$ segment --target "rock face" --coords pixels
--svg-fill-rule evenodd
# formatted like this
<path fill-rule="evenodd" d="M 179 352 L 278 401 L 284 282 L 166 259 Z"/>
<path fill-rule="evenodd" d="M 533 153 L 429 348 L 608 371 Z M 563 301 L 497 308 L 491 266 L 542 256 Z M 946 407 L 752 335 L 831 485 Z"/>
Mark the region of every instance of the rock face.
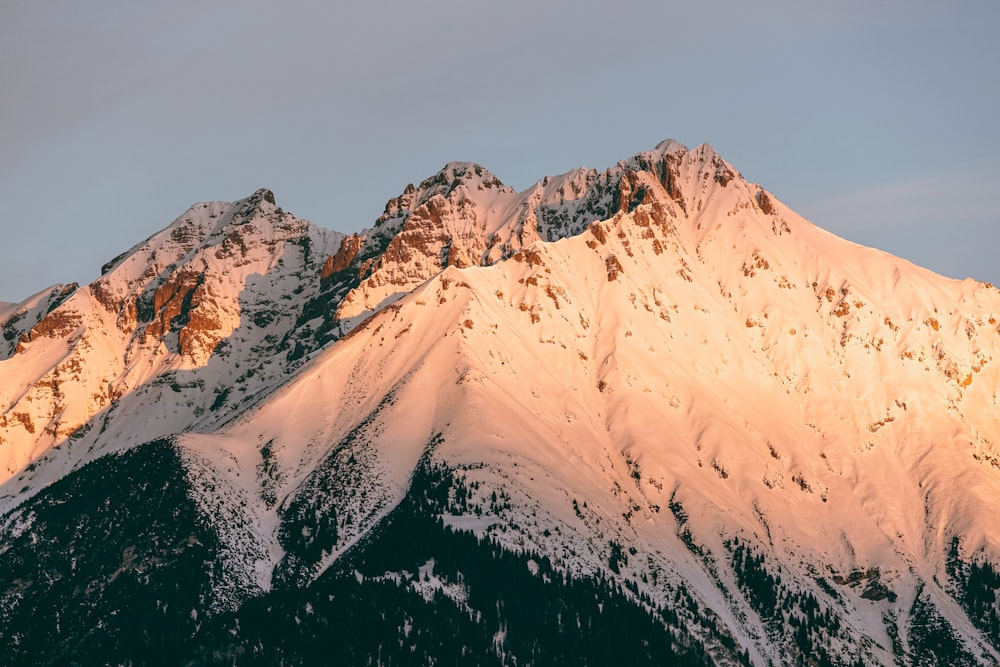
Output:
<path fill-rule="evenodd" d="M 55 626 L 63 661 L 210 663 L 448 662 L 614 664 L 998 664 L 1000 535 L 992 511 L 1000 489 L 1000 365 L 1000 292 L 983 283 L 950 281 L 896 258 L 837 239 L 802 219 L 704 145 L 691 150 L 669 141 L 600 172 L 580 168 L 516 193 L 477 164 L 454 163 L 393 199 L 371 229 L 348 236 L 327 232 L 280 210 L 268 190 L 231 204 L 202 204 L 112 262 L 90 287 L 54 289 L 0 311 L 7 356 L 0 361 L 0 453 L 8 469 L 0 494 L 0 641 L 4 663 L 37 662 Z"/>

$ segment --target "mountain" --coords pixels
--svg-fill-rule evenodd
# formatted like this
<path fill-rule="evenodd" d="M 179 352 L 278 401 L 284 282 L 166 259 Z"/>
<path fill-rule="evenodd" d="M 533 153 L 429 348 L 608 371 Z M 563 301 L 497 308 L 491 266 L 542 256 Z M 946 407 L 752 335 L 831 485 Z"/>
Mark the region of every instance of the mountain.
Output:
<path fill-rule="evenodd" d="M 665 142 L 603 171 L 577 169 L 517 193 L 477 164 L 454 163 L 393 199 L 371 228 L 350 236 L 327 231 L 283 212 L 267 189 L 235 203 L 198 204 L 160 232 L 110 262 L 91 286 L 60 286 L 0 309 L 5 348 L 0 348 L 0 642 L 4 663 L 343 664 L 1000 664 L 1000 536 L 991 512 L 1000 491 L 999 292 L 988 284 L 947 279 L 892 256 L 842 240 L 814 226 L 761 187 L 748 182 L 710 147 Z"/>

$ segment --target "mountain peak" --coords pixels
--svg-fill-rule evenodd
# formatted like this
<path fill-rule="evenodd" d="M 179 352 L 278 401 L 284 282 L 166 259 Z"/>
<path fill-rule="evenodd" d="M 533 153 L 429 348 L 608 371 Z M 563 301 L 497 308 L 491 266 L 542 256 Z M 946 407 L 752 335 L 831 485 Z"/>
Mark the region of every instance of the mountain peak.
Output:
<path fill-rule="evenodd" d="M 687 146 L 671 138 L 667 138 L 657 144 L 650 152 L 661 155 L 664 155 L 670 153 L 681 153 L 686 152 L 689 150 Z M 702 144 L 706 146 L 708 144 Z"/>
<path fill-rule="evenodd" d="M 259 662 L 300 662 L 301 639 L 335 646 L 353 634 L 337 621 L 373 607 L 377 642 L 352 657 L 404 650 L 397 662 L 458 662 L 460 657 L 410 651 L 440 649 L 433 631 L 464 638 L 455 650 L 498 662 L 557 661 L 507 625 L 521 616 L 484 591 L 482 579 L 519 591 L 510 572 L 534 582 L 531 610 L 559 619 L 552 635 L 579 630 L 619 653 L 620 634 L 592 626 L 590 619 L 659 616 L 640 649 L 655 664 L 678 662 L 651 644 L 657 635 L 685 649 L 694 664 L 909 664 L 921 656 L 953 656 L 958 664 L 1000 664 L 999 539 L 992 508 L 1000 491 L 1000 363 L 1000 291 L 950 280 L 821 231 L 739 174 L 707 143 L 692 149 L 669 139 L 603 170 L 576 169 L 516 193 L 475 162 L 452 162 L 390 202 L 374 227 L 345 238 L 281 211 L 267 188 L 234 202 L 197 203 L 167 227 L 111 262 L 90 288 L 56 287 L 15 306 L 0 304 L 0 577 L 0 664 L 75 660 L 50 648 L 68 646 L 103 662 L 149 662 L 136 636 L 193 653 L 169 662 L 233 661 L 250 647 Z M 624 593 L 612 607 L 587 583 L 582 603 L 564 593 L 589 578 Z M 503 569 L 483 567 L 465 555 L 505 553 Z M 279 644 L 253 636 L 260 629 L 282 633 Z M 404 619 L 382 602 L 406 599 Z M 482 647 L 465 643 L 482 631 Z"/>
<path fill-rule="evenodd" d="M 448 163 L 433 176 L 421 182 L 419 189 L 428 190 L 438 190 L 434 193 L 445 196 L 459 185 L 465 185 L 471 189 L 486 190 L 490 189 L 509 190 L 495 175 L 481 165 L 471 162 L 456 161 Z"/>
<path fill-rule="evenodd" d="M 273 205 L 276 204 L 275 197 L 272 190 L 265 188 L 259 188 L 247 199 L 265 201 Z"/>
<path fill-rule="evenodd" d="M 274 194 L 270 189 L 264 188 L 260 188 L 251 195 L 234 203 L 234 210 L 237 217 L 250 218 L 254 212 L 259 211 L 264 214 L 272 212 L 277 208 Z"/>

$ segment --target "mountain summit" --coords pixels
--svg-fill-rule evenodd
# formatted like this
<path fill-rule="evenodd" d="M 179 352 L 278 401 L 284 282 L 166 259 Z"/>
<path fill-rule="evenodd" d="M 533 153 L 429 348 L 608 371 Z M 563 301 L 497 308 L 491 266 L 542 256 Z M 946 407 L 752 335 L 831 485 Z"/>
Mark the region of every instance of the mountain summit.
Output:
<path fill-rule="evenodd" d="M 992 515 L 1000 489 L 1000 366 L 1000 293 L 988 284 L 947 279 L 879 251 L 852 244 L 813 226 L 706 146 L 690 149 L 669 140 L 603 171 L 578 169 L 516 192 L 478 164 L 454 163 L 390 200 L 371 228 L 351 236 L 328 231 L 284 212 L 267 189 L 235 203 L 197 204 L 166 228 L 107 264 L 91 286 L 60 286 L 0 309 L 0 481 L 0 640 L 4 663 L 64 662 L 309 663 L 316 660 L 377 663 L 780 664 L 995 664 L 1000 661 L 1000 534 Z"/>

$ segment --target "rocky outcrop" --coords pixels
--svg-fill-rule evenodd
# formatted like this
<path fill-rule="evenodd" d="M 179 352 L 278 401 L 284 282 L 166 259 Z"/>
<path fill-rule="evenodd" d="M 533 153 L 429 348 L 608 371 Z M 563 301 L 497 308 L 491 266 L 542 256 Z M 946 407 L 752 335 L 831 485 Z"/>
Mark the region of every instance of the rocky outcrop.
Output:
<path fill-rule="evenodd" d="M 47 315 L 18 340 L 16 352 L 24 352 L 27 344 L 41 337 L 54 338 L 68 337 L 76 331 L 82 322 L 82 318 L 78 313 L 68 310 L 60 310 Z"/>
<path fill-rule="evenodd" d="M 184 269 L 173 274 L 161 285 L 154 290 L 152 298 L 153 319 L 146 328 L 146 336 L 159 339 L 174 329 L 182 327 L 187 321 L 192 310 L 198 306 L 202 299 L 195 300 L 196 293 L 205 281 L 205 272 L 192 269 Z"/>
<path fill-rule="evenodd" d="M 335 255 L 328 256 L 321 270 L 321 278 L 325 280 L 329 278 L 334 274 L 347 270 L 349 268 L 360 251 L 364 243 L 364 238 L 357 234 L 353 234 L 345 237 Z"/>
<path fill-rule="evenodd" d="M 762 189 L 758 192 L 757 201 L 760 211 L 766 215 L 771 215 L 775 213 L 774 205 L 770 197 L 767 192 Z"/>

